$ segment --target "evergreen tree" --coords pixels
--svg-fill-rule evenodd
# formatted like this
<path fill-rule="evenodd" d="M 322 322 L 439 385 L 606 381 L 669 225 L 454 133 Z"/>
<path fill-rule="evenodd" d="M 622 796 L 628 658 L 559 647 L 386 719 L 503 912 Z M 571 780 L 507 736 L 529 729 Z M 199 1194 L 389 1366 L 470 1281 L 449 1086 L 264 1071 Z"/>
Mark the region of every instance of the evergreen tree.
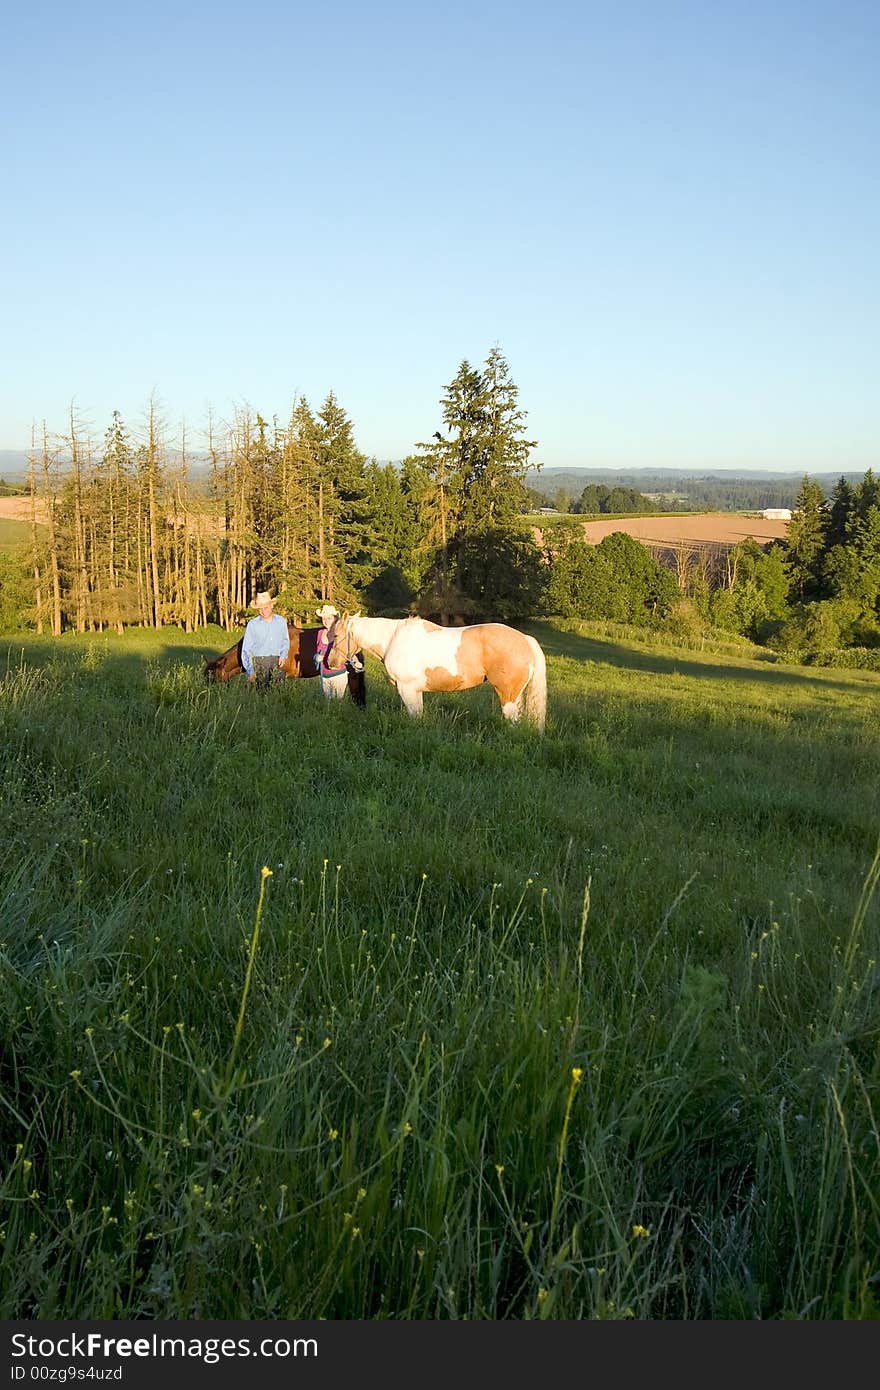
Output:
<path fill-rule="evenodd" d="M 302 397 L 294 404 L 286 437 L 284 455 L 284 479 L 285 527 L 281 566 L 281 580 L 287 607 L 302 611 L 309 621 L 313 621 L 314 600 L 325 597 L 327 578 L 322 549 L 325 543 L 322 488 L 320 484 L 320 426 L 306 399 Z"/>
<path fill-rule="evenodd" d="M 133 572 L 132 500 L 131 495 L 134 460 L 132 443 L 119 411 L 114 410 L 104 438 L 104 446 L 95 481 L 104 493 L 101 510 L 103 550 L 101 559 L 105 574 L 104 616 L 121 632 L 125 622 L 137 621 L 136 581 Z"/>
<path fill-rule="evenodd" d="M 497 345 L 488 354 L 483 373 L 483 383 L 486 399 L 487 431 L 487 454 L 470 488 L 470 500 L 477 526 L 506 527 L 528 509 L 528 496 L 525 481 L 529 468 L 529 455 L 538 443 L 525 437 L 527 413 L 518 407 L 519 389 L 512 380 L 508 363 Z"/>
<path fill-rule="evenodd" d="M 365 549 L 364 474 L 366 459 L 355 443 L 352 423 L 331 390 L 317 414 L 317 444 L 320 526 L 322 541 L 321 598 L 331 598 L 342 605 L 355 599 L 355 574 L 349 569 L 346 558 L 349 554 L 362 555 Z"/>
<path fill-rule="evenodd" d="M 463 589 L 465 549 L 479 533 L 509 530 L 530 504 L 525 482 L 529 456 L 536 442 L 525 437 L 526 413 L 519 408 L 518 392 L 503 354 L 498 347 L 489 352 L 483 371 L 463 360 L 454 379 L 446 387 L 441 402 L 444 433 L 436 430 L 432 440 L 417 445 L 422 471 L 422 505 L 427 504 L 435 512 L 437 545 L 431 577 L 441 612 L 444 606 L 443 592 Z M 468 571 L 475 583 L 476 569 L 469 550 Z M 470 594 L 471 599 L 482 603 L 480 594 Z"/>
<path fill-rule="evenodd" d="M 875 507 L 880 506 L 880 478 L 876 477 L 873 470 L 869 468 L 866 472 L 862 481 L 854 490 L 855 509 L 860 516 L 864 517 Z"/>
<path fill-rule="evenodd" d="M 433 486 L 439 533 L 439 567 L 446 584 L 454 570 L 455 539 L 473 518 L 467 516 L 467 493 L 478 476 L 487 450 L 486 394 L 481 373 L 463 359 L 456 377 L 445 388 L 446 394 L 441 398 L 442 416 L 447 435 L 435 430 L 432 441 L 417 443 L 424 474 Z"/>
<path fill-rule="evenodd" d="M 355 505 L 357 524 L 352 530 L 352 541 L 347 558 L 348 571 L 356 591 L 369 599 L 371 609 L 396 610 L 406 607 L 413 597 L 412 589 L 404 574 L 410 564 L 413 540 L 411 519 L 398 470 L 391 464 L 381 466 L 373 459 L 365 468 L 362 481 L 363 490 Z"/>
<path fill-rule="evenodd" d="M 821 585 L 821 562 L 824 554 L 828 520 L 824 492 L 820 486 L 804 476 L 797 498 L 795 512 L 789 525 L 787 540 L 788 547 L 787 566 L 796 597 L 801 601 L 819 592 Z"/>
<path fill-rule="evenodd" d="M 825 543 L 826 547 L 830 548 L 843 542 L 847 534 L 847 526 L 855 504 L 855 493 L 845 477 L 841 476 L 832 492 Z"/>
<path fill-rule="evenodd" d="M 462 535 L 459 545 L 457 579 L 459 590 L 465 599 L 469 616 L 482 621 L 521 619 L 540 611 L 546 582 L 546 567 L 542 562 L 541 553 L 530 533 L 515 531 L 512 527 L 487 527 Z"/>

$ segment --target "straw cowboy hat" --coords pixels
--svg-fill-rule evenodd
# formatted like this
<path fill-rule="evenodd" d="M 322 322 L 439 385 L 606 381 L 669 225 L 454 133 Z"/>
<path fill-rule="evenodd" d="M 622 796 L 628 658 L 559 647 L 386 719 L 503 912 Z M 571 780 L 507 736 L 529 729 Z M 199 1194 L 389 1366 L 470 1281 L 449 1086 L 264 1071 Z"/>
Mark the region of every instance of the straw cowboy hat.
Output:
<path fill-rule="evenodd" d="M 316 614 L 319 618 L 332 617 L 339 617 L 339 610 L 332 604 L 328 603 L 324 603 L 316 610 Z"/>
<path fill-rule="evenodd" d="M 261 591 L 256 594 L 254 601 L 254 607 L 258 608 L 263 606 L 272 604 L 274 601 L 272 595 L 267 591 Z"/>

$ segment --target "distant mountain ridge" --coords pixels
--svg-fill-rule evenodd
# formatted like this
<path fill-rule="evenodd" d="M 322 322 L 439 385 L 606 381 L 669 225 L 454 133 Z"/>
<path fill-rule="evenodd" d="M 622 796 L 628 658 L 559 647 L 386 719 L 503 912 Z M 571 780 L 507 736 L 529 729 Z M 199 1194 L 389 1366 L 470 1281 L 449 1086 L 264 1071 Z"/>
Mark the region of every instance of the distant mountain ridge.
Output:
<path fill-rule="evenodd" d="M 722 487 L 769 484 L 795 496 L 805 474 L 829 493 L 842 476 L 849 482 L 861 481 L 865 471 L 783 471 L 748 469 L 735 470 L 704 468 L 639 468 L 621 469 L 582 467 L 542 467 L 528 469 L 525 480 L 528 486 L 549 495 L 564 491 L 577 498 L 589 483 L 631 487 L 643 492 L 691 492 L 699 482 Z M 19 483 L 28 476 L 28 452 L 20 449 L 0 449 L 0 477 L 8 483 Z M 187 460 L 189 467 L 196 476 L 210 465 L 208 456 L 194 452 Z M 392 461 L 397 468 L 401 461 Z"/>
<path fill-rule="evenodd" d="M 9 482 L 15 482 L 27 476 L 28 464 L 28 455 L 25 451 L 17 450 L 0 450 L 0 477 Z"/>
<path fill-rule="evenodd" d="M 762 510 L 775 507 L 794 508 L 805 475 L 830 497 L 841 476 L 851 483 L 860 482 L 865 474 L 854 472 L 795 473 L 769 470 L 653 469 L 548 469 L 529 470 L 525 481 L 533 492 L 564 510 L 579 499 L 587 486 L 621 487 L 635 490 L 666 509 L 673 507 L 696 511 Z"/>
<path fill-rule="evenodd" d="M 780 471 L 751 469 L 673 468 L 648 468 L 620 469 L 580 467 L 557 468 L 543 466 L 540 470 L 529 469 L 526 481 L 530 487 L 552 478 L 554 487 L 559 487 L 569 480 L 579 485 L 581 490 L 591 482 L 639 487 L 655 482 L 669 484 L 679 479 L 695 481 L 705 479 L 714 481 L 781 482 L 799 485 L 805 475 L 812 480 L 823 484 L 830 481 L 833 486 L 841 476 L 850 481 L 862 480 L 865 471 L 832 470 L 817 472 L 809 469 Z"/>
<path fill-rule="evenodd" d="M 0 449 L 0 478 L 9 483 L 18 483 L 27 479 L 29 472 L 29 451 L 20 450 Z M 210 456 L 198 453 L 187 453 L 187 467 L 196 475 L 210 466 Z M 39 446 L 36 452 L 38 468 L 41 460 L 41 452 Z M 62 454 L 59 459 L 62 464 L 71 461 Z M 178 459 L 174 456 L 171 461 L 175 463 Z"/>

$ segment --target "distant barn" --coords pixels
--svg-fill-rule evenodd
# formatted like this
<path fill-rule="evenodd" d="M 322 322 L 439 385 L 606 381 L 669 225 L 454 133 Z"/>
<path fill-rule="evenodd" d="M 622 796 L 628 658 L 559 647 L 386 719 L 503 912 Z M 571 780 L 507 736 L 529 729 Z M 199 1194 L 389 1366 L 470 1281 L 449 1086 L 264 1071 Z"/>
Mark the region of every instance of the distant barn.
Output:
<path fill-rule="evenodd" d="M 770 520 L 791 520 L 792 514 L 791 510 L 786 508 L 765 508 L 761 514 L 763 519 Z"/>

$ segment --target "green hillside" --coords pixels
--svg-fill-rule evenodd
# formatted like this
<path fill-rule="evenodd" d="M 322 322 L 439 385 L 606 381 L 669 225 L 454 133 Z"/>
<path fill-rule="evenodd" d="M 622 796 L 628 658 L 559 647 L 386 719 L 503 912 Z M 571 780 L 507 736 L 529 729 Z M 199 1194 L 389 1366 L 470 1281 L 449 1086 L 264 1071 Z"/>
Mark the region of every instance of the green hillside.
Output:
<path fill-rule="evenodd" d="M 324 704 L 314 679 L 262 694 L 238 681 L 205 687 L 200 659 L 229 645 L 226 632 L 134 631 L 122 638 L 9 636 L 0 646 L 3 1043 L 4 1252 L 0 1312 L 5 1318 L 293 1319 L 876 1318 L 880 1252 L 877 849 L 880 832 L 880 675 L 782 665 L 741 641 L 683 649 L 619 627 L 546 622 L 530 626 L 548 655 L 549 710 L 545 737 L 503 723 L 491 688 L 427 699 L 424 721 L 412 722 L 370 658 L 368 709 Z"/>

